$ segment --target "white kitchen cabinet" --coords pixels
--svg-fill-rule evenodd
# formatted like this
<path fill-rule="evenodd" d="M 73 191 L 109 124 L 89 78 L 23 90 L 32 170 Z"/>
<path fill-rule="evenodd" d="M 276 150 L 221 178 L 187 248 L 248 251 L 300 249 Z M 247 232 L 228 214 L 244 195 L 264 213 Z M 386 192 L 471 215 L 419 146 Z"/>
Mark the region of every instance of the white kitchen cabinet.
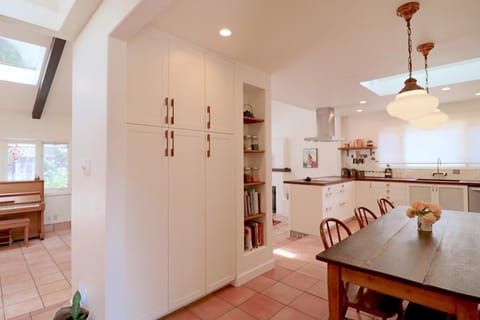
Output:
<path fill-rule="evenodd" d="M 126 241 L 126 285 L 130 289 L 126 291 L 128 306 L 127 319 L 151 319 L 156 318 L 168 312 L 168 198 L 168 159 L 163 152 L 166 146 L 163 128 L 143 126 L 128 126 L 127 133 L 127 160 L 126 219 L 125 223 L 128 229 L 128 241 Z"/>
<path fill-rule="evenodd" d="M 206 111 L 205 102 L 205 65 L 204 50 L 189 43 L 170 37 L 169 40 L 169 63 L 168 67 L 169 99 L 169 110 L 170 126 L 177 128 L 188 129 L 201 130 L 205 129 L 205 115 Z"/>
<path fill-rule="evenodd" d="M 210 152 L 206 160 L 206 277 L 206 287 L 207 293 L 211 292 L 229 283 L 234 279 L 235 265 L 235 243 L 234 218 L 233 211 L 235 200 L 235 188 L 233 172 L 235 163 L 234 158 L 234 149 L 233 136 L 228 134 L 216 134 L 210 134 L 210 144 L 207 148 Z"/>
<path fill-rule="evenodd" d="M 206 100 L 207 109 L 206 114 L 207 129 L 212 132 L 229 133 L 233 133 L 234 129 L 234 114 L 235 116 L 234 101 L 235 63 L 213 53 L 206 53 L 205 58 Z"/>
<path fill-rule="evenodd" d="M 371 181 L 356 181 L 356 205 L 366 207 L 374 212 L 378 217 L 380 214 L 380 210 L 377 203 L 377 198 L 385 198 L 397 205 L 408 205 L 407 196 L 407 183 L 395 182 Z"/>
<path fill-rule="evenodd" d="M 168 97 L 168 37 L 164 34 L 153 28 L 147 28 L 130 39 L 127 44 L 127 53 L 128 57 L 127 66 L 127 122 L 134 124 L 159 125 L 168 126 L 167 120 L 167 109 L 165 98 Z"/>
<path fill-rule="evenodd" d="M 449 210 L 468 211 L 468 187 L 465 185 L 433 184 L 410 184 L 408 188 L 409 199 L 409 203 L 415 200 L 422 200 L 424 201 L 438 203 L 442 209 Z"/>
<path fill-rule="evenodd" d="M 127 280 L 129 287 L 137 290 L 128 293 L 130 319 L 149 319 L 158 318 L 195 300 L 231 282 L 235 276 L 235 174 L 235 129 L 228 114 L 233 117 L 235 68 L 233 63 L 203 49 L 147 27 L 127 42 L 127 66 L 128 72 L 127 93 L 127 224 L 133 238 L 127 248 Z M 206 103 L 207 95 L 212 107 L 208 115 Z M 212 121 L 209 128 L 207 120 Z"/>
<path fill-rule="evenodd" d="M 147 28 L 128 41 L 128 86 L 127 97 L 128 101 L 127 118 L 127 123 L 154 125 L 183 129 L 203 130 L 207 129 L 213 132 L 233 133 L 235 64 L 229 60 L 211 52 L 205 53 L 204 49 L 178 39 L 151 28 Z"/>
<path fill-rule="evenodd" d="M 173 157 L 170 153 L 169 162 L 169 293 L 169 303 L 170 309 L 175 309 L 196 299 L 205 294 L 205 169 L 205 140 L 203 132 L 188 130 L 175 129 L 173 138 L 174 144 L 169 147 L 174 150 Z"/>

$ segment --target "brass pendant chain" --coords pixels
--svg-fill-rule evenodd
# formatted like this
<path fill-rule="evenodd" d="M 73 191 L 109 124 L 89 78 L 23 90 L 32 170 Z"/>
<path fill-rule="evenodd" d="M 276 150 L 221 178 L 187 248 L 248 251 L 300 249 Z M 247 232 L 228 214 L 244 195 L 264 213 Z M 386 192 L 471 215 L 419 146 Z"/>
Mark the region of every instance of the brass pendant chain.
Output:
<path fill-rule="evenodd" d="M 412 78 L 412 45 L 411 34 L 410 19 L 406 19 L 407 25 L 408 43 L 408 62 L 409 78 Z"/>
<path fill-rule="evenodd" d="M 425 69 L 426 81 L 426 89 L 428 95 L 429 93 L 428 76 L 428 66 L 427 62 L 428 58 L 428 54 L 424 54 L 425 62 L 425 66 L 424 64 Z"/>

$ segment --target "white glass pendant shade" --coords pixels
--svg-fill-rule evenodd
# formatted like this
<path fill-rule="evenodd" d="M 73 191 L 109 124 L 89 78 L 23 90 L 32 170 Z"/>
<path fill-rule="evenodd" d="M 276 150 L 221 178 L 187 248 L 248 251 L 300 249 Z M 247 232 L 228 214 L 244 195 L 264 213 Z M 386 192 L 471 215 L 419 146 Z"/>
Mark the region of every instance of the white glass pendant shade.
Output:
<path fill-rule="evenodd" d="M 388 104 L 387 109 L 388 114 L 394 117 L 399 118 L 403 120 L 410 120 L 415 119 L 434 111 L 438 107 L 439 103 L 437 98 L 428 94 L 425 90 L 410 90 L 398 94 L 393 101 Z"/>
<path fill-rule="evenodd" d="M 442 112 L 438 109 L 434 111 L 429 113 L 428 114 L 418 118 L 409 121 L 410 125 L 411 125 L 419 129 L 428 130 L 430 130 L 436 128 L 440 126 L 447 121 L 448 121 L 448 116 L 446 113 Z"/>

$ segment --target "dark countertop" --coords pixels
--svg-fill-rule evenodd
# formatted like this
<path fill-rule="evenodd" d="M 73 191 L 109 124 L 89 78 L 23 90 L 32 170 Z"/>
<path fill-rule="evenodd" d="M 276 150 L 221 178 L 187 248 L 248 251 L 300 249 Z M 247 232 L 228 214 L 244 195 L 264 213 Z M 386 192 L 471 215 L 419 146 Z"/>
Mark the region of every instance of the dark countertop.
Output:
<path fill-rule="evenodd" d="M 480 180 L 465 180 L 433 179 L 427 179 L 405 178 L 393 178 L 371 177 L 367 177 L 359 179 L 348 178 L 337 176 L 330 176 L 326 177 L 312 177 L 310 181 L 305 181 L 305 179 L 301 179 L 285 180 L 284 183 L 287 184 L 297 184 L 318 186 L 322 186 L 331 185 L 353 181 L 370 181 L 389 182 L 412 183 L 435 184 L 465 185 L 471 186 L 480 187 Z"/>

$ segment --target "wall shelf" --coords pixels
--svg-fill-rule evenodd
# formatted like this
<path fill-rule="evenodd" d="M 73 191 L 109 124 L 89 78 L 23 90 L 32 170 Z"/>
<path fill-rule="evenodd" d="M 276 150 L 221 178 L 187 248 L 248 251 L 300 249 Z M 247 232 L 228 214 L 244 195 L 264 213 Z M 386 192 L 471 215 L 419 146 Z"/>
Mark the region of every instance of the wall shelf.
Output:
<path fill-rule="evenodd" d="M 259 123 L 264 122 L 264 119 L 260 118 L 245 117 L 244 115 L 243 120 L 243 122 L 248 124 L 249 123 Z"/>
<path fill-rule="evenodd" d="M 372 156 L 372 150 L 376 149 L 376 146 L 368 146 L 364 147 L 339 147 L 338 150 L 345 151 L 347 151 L 347 156 L 349 156 L 349 151 L 352 150 L 369 150 L 370 152 L 370 156 Z"/>
<path fill-rule="evenodd" d="M 266 151 L 264 150 L 244 150 L 244 153 L 247 154 L 259 153 L 263 153 Z"/>
<path fill-rule="evenodd" d="M 252 182 L 244 183 L 244 187 L 251 187 L 255 186 L 264 185 L 265 183 L 264 181 L 260 181 L 258 182 Z"/>
<path fill-rule="evenodd" d="M 255 220 L 253 219 L 261 218 L 265 216 L 265 213 L 259 213 L 259 214 L 247 216 L 244 217 L 244 221 Z"/>

